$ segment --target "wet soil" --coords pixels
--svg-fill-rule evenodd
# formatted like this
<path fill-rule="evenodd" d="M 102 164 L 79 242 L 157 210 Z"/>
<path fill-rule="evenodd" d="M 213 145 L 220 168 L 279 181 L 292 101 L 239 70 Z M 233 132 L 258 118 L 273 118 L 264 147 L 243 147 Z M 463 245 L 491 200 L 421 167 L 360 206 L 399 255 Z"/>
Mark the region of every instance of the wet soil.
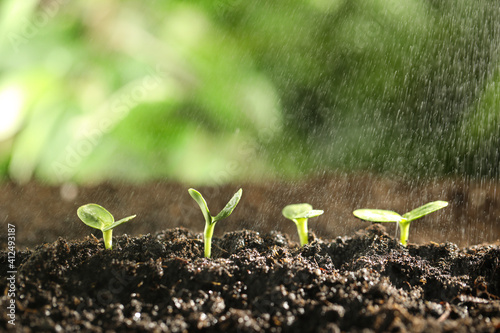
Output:
<path fill-rule="evenodd" d="M 293 241 L 298 241 L 295 225 L 281 216 L 282 207 L 292 203 L 309 202 L 317 209 L 323 209 L 326 214 L 310 220 L 309 224 L 320 237 L 352 236 L 355 231 L 367 227 L 368 223 L 357 219 L 351 214 L 355 209 L 364 208 L 388 209 L 403 213 L 431 201 L 447 200 L 451 205 L 412 223 L 409 242 L 420 244 L 430 241 L 439 242 L 452 242 L 461 247 L 494 242 L 500 238 L 500 183 L 494 181 L 457 179 L 409 180 L 362 174 L 331 174 L 293 182 L 269 182 L 258 184 L 235 184 L 213 187 L 196 187 L 206 197 L 210 210 L 218 213 L 238 188 L 243 187 L 243 196 L 238 206 L 229 218 L 219 223 L 214 234 L 221 237 L 224 232 L 247 229 L 265 233 L 275 230 L 289 235 Z M 91 186 L 80 186 L 69 184 L 61 186 L 51 186 L 35 183 L 20 185 L 13 183 L 0 184 L 0 226 L 10 223 L 16 225 L 16 246 L 21 249 L 55 241 L 60 237 L 68 239 L 79 239 L 91 233 L 100 238 L 100 232 L 87 227 L 77 218 L 76 211 L 79 206 L 93 202 L 105 207 L 118 219 L 137 213 L 137 218 L 117 228 L 115 235 L 126 233 L 133 237 L 175 227 L 184 227 L 194 232 L 203 232 L 204 220 L 198 207 L 186 191 L 191 185 L 162 182 L 135 185 L 127 184 L 102 184 Z M 6 249 L 6 237 L 0 237 L 0 249 Z M 394 236 L 396 225 L 387 226 L 389 232 Z"/>
<path fill-rule="evenodd" d="M 0 311 L 0 330 L 23 332 L 328 332 L 500 332 L 500 243 L 462 248 L 450 243 L 401 246 L 381 225 L 374 225 L 356 233 L 351 237 L 343 236 L 328 240 L 310 234 L 311 243 L 301 248 L 285 234 L 275 231 L 260 234 L 249 229 L 230 232 L 214 239 L 212 259 L 202 258 L 203 245 L 200 233 L 194 233 L 184 228 L 176 228 L 137 237 L 123 235 L 114 237 L 114 250 L 104 250 L 102 241 L 92 236 L 73 241 L 60 238 L 52 243 L 17 252 L 16 300 L 17 314 L 15 326 L 9 325 L 6 311 Z M 7 251 L 0 253 L 0 290 L 7 291 Z M 7 309 L 8 299 L 6 293 L 0 299 L 0 309 Z"/>

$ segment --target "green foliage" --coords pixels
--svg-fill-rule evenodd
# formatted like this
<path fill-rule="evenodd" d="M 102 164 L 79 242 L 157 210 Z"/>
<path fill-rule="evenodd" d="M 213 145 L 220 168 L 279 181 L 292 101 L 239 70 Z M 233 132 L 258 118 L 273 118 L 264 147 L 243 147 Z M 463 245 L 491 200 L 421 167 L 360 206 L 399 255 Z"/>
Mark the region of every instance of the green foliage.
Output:
<path fill-rule="evenodd" d="M 296 224 L 299 236 L 301 247 L 308 243 L 308 227 L 307 223 L 309 218 L 316 217 L 321 215 L 325 212 L 322 210 L 314 210 L 310 204 L 306 203 L 297 204 L 287 205 L 282 211 L 283 216 L 291 220 Z"/>
<path fill-rule="evenodd" d="M 78 208 L 77 213 L 78 217 L 87 225 L 93 228 L 101 230 L 103 234 L 103 238 L 105 245 L 105 249 L 112 249 L 112 230 L 119 225 L 129 221 L 137 216 L 135 215 L 129 216 L 118 221 L 114 221 L 114 217 L 111 213 L 101 206 L 96 204 L 87 204 Z"/>
<path fill-rule="evenodd" d="M 242 193 L 242 189 L 239 189 L 233 196 L 223 209 L 215 216 L 211 215 L 206 202 L 201 193 L 194 189 L 190 188 L 188 191 L 191 196 L 198 204 L 200 208 L 205 219 L 204 240 L 204 255 L 207 259 L 211 257 L 211 242 L 215 225 L 217 222 L 228 217 L 233 211 L 239 202 L 241 198 Z"/>
<path fill-rule="evenodd" d="M 394 211 L 375 209 L 358 209 L 353 212 L 354 216 L 367 221 L 376 222 L 398 222 L 400 229 L 400 241 L 402 245 L 406 246 L 409 234 L 409 230 L 410 222 L 443 208 L 449 205 L 447 201 L 435 201 L 426 204 L 406 213 L 402 216 Z"/>
<path fill-rule="evenodd" d="M 68 181 L 85 182 L 118 179 L 141 181 L 166 177 L 188 182 L 220 184 L 242 177 L 260 179 L 276 175 L 295 176 L 321 169 L 366 170 L 414 175 L 457 174 L 500 176 L 498 130 L 500 122 L 497 112 L 499 26 L 500 6 L 488 0 L 454 3 L 410 0 L 403 5 L 398 1 L 326 0 L 270 2 L 221 1 L 207 2 L 177 0 L 144 4 L 76 1 L 61 3 L 5 0 L 0 6 L 0 51 L 2 55 L 0 91 L 0 174 L 22 182 L 35 178 L 55 183 Z"/>
<path fill-rule="evenodd" d="M 225 182 L 266 167 L 265 161 L 256 159 L 252 169 L 246 166 L 248 160 L 254 160 L 257 135 L 273 125 L 273 133 L 278 134 L 279 119 L 278 98 L 268 79 L 257 71 L 247 53 L 237 41 L 224 34 L 199 5 L 178 1 L 150 4 L 143 7 L 128 2 L 117 7 L 106 1 L 96 6 L 81 1 L 22 7 L 11 0 L 2 4 L 7 10 L 1 25 L 0 52 L 6 55 L 0 67 L 4 74 L 0 80 L 0 108 L 17 118 L 10 123 L 0 113 L 0 124 L 10 124 L 7 132 L 0 125 L 0 143 L 6 136 L 13 139 L 0 147 L 0 165 L 7 163 L 10 177 L 21 182 L 37 177 L 55 183 L 67 181 L 87 182 L 108 179 L 123 179 L 137 181 L 167 177 L 200 183 Z M 218 173 L 225 165 L 241 165 L 223 174 Z M 100 16 L 105 11 L 106 19 L 88 19 Z M 3 91 L 13 98 L 1 99 Z M 42 24 L 36 23 L 43 17 Z"/>

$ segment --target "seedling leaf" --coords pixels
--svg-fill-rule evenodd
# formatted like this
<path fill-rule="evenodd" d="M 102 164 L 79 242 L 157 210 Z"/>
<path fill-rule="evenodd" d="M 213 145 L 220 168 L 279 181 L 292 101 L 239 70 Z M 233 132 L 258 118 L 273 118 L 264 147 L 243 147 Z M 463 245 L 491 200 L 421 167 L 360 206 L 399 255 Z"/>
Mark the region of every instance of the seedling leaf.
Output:
<path fill-rule="evenodd" d="M 221 211 L 214 217 L 213 218 L 213 222 L 211 223 L 214 223 L 223 219 L 229 216 L 235 208 L 236 206 L 239 202 L 241 198 L 242 193 L 242 189 L 240 188 L 233 196 L 231 199 Z"/>
<path fill-rule="evenodd" d="M 394 211 L 375 209 L 357 209 L 352 214 L 361 219 L 373 222 L 400 222 L 404 217 Z"/>
<path fill-rule="evenodd" d="M 96 229 L 103 230 L 114 223 L 114 218 L 111 213 L 110 213 L 105 209 L 101 206 L 96 204 L 86 204 L 86 205 L 79 207 L 77 211 L 77 214 L 82 221 L 87 225 L 91 227 Z"/>
<path fill-rule="evenodd" d="M 312 205 L 311 205 L 307 203 L 303 203 L 299 204 L 295 204 L 289 205 L 284 208 L 282 212 L 283 216 L 291 220 L 293 220 L 301 218 L 308 218 L 307 214 L 314 210 L 313 209 Z"/>
<path fill-rule="evenodd" d="M 319 216 L 323 214 L 325 212 L 322 210 L 313 210 L 309 211 L 309 212 L 304 215 L 306 215 L 305 218 L 310 218 Z"/>
<path fill-rule="evenodd" d="M 211 224 L 213 222 L 212 217 L 209 210 L 206 202 L 201 193 L 196 190 L 192 188 L 191 187 L 188 191 L 191 196 L 198 204 L 202 212 L 206 222 L 207 223 Z"/>
<path fill-rule="evenodd" d="M 137 216 L 135 215 L 127 217 L 115 222 L 113 216 L 106 209 L 99 205 L 95 204 L 87 204 L 78 208 L 77 214 L 82 221 L 87 225 L 94 228 L 101 230 L 103 234 L 103 239 L 106 249 L 112 249 L 112 232 L 115 227 L 132 219 Z"/>
<path fill-rule="evenodd" d="M 405 220 L 409 222 L 422 217 L 435 211 L 443 208 L 447 206 L 448 206 L 448 202 L 444 201 L 435 201 L 426 204 L 413 210 L 409 212 L 404 214 L 403 217 Z"/>
<path fill-rule="evenodd" d="M 103 231 L 106 231 L 114 229 L 117 226 L 126 222 L 127 222 L 136 217 L 136 215 L 132 215 L 132 216 L 127 217 L 115 222 L 111 225 L 103 229 Z"/>

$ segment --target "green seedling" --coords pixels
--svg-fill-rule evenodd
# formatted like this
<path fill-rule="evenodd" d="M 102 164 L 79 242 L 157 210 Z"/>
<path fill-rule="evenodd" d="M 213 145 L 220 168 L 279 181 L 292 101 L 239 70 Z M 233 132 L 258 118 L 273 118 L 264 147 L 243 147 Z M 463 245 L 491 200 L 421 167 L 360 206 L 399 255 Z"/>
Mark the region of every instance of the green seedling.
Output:
<path fill-rule="evenodd" d="M 406 246 L 409 234 L 410 222 L 447 206 L 449 202 L 443 201 L 435 201 L 426 204 L 402 215 L 402 216 L 394 211 L 375 209 L 359 209 L 354 211 L 353 214 L 357 217 L 364 220 L 374 222 L 397 222 L 400 230 L 400 241 L 403 246 Z"/>
<path fill-rule="evenodd" d="M 322 210 L 314 210 L 310 204 L 306 203 L 299 204 L 295 204 L 289 205 L 284 208 L 282 212 L 283 216 L 291 220 L 296 224 L 301 246 L 308 244 L 308 227 L 307 223 L 309 218 L 316 217 L 323 214 L 325 212 Z"/>
<path fill-rule="evenodd" d="M 101 230 L 103 234 L 103 238 L 106 249 L 112 249 L 112 232 L 114 228 L 123 223 L 127 222 L 132 219 L 136 217 L 136 215 L 134 215 L 127 217 L 115 222 L 113 215 L 100 205 L 94 204 L 87 204 L 78 208 L 77 213 L 78 217 L 87 225 L 93 228 Z"/>
<path fill-rule="evenodd" d="M 242 189 L 240 189 L 235 193 L 231 199 L 221 211 L 215 216 L 211 215 L 206 202 L 201 193 L 194 189 L 190 188 L 188 191 L 191 196 L 198 204 L 202 212 L 206 222 L 204 230 L 204 255 L 207 259 L 211 257 L 211 243 L 216 222 L 228 217 L 233 211 L 239 202 L 241 198 L 242 193 Z"/>

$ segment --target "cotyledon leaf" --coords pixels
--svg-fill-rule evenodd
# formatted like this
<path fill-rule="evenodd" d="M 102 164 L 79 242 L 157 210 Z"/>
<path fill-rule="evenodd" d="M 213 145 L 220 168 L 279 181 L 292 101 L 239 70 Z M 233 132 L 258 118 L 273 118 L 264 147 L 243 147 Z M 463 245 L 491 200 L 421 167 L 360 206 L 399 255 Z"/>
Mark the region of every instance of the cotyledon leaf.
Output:
<path fill-rule="evenodd" d="M 103 230 L 114 223 L 114 218 L 111 213 L 109 213 L 106 209 L 99 205 L 90 203 L 92 204 L 87 204 L 82 206 L 77 209 L 77 214 L 82 221 L 87 225 L 96 229 Z"/>
<path fill-rule="evenodd" d="M 361 219 L 373 222 L 400 222 L 403 218 L 401 215 L 393 211 L 376 209 L 357 209 L 352 214 Z"/>
<path fill-rule="evenodd" d="M 233 196 L 231 199 L 221 211 L 214 217 L 213 218 L 213 223 L 214 223 L 223 219 L 229 216 L 235 208 L 236 206 L 239 202 L 241 198 L 242 194 L 242 189 L 240 188 Z"/>
<path fill-rule="evenodd" d="M 312 205 L 306 203 L 301 203 L 299 204 L 295 204 L 287 205 L 282 211 L 283 216 L 287 218 L 292 220 L 302 218 L 308 218 L 313 216 L 308 216 L 308 215 L 313 209 Z"/>
<path fill-rule="evenodd" d="M 403 217 L 406 221 L 412 221 L 419 218 L 445 207 L 448 206 L 448 202 L 444 201 L 435 201 L 426 204 L 415 209 L 409 212 L 404 214 Z"/>
<path fill-rule="evenodd" d="M 106 231 L 114 229 L 117 226 L 123 223 L 127 222 L 136 217 L 136 215 L 132 215 L 119 220 L 115 222 L 109 226 L 104 228 L 103 231 Z"/>
<path fill-rule="evenodd" d="M 206 223 L 212 223 L 213 219 L 211 215 L 206 202 L 201 193 L 196 190 L 192 188 L 191 187 L 188 191 L 191 196 L 198 204 L 202 212 L 205 219 Z"/>

